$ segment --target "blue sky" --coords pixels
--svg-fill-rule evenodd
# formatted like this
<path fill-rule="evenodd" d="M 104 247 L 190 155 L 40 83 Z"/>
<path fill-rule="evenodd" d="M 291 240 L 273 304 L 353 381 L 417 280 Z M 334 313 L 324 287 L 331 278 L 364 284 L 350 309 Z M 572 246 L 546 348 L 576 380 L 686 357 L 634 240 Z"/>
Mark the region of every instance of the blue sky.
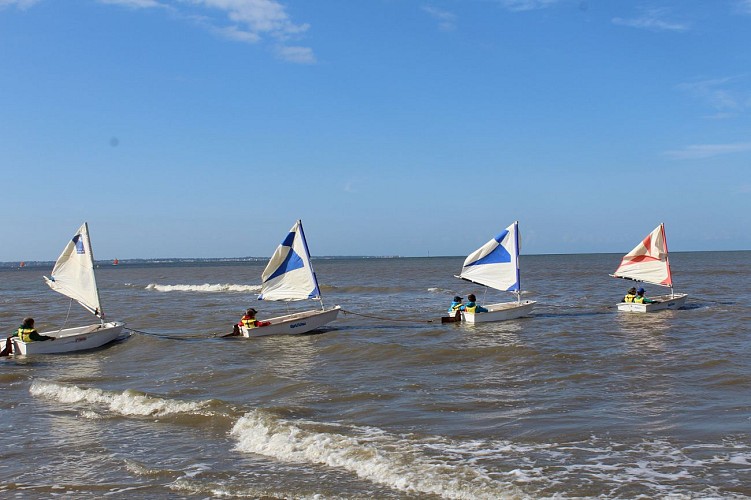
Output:
<path fill-rule="evenodd" d="M 312 255 L 466 255 L 518 219 L 525 253 L 627 252 L 662 221 L 672 251 L 751 249 L 751 0 L 580 1 L 576 0 L 321 0 L 0 0 L 0 220 L 7 241 L 0 251 L 0 261 L 54 260 L 82 221 L 89 221 L 96 258 L 269 256 L 297 218 L 303 219 Z"/>

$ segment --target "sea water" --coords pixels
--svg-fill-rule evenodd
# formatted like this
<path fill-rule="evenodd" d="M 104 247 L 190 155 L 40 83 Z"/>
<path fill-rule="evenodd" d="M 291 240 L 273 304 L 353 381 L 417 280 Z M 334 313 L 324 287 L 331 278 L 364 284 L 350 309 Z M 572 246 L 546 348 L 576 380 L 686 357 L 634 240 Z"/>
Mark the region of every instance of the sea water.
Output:
<path fill-rule="evenodd" d="M 221 338 L 251 305 L 261 319 L 315 305 L 257 302 L 262 262 L 101 264 L 96 272 L 107 319 L 126 321 L 130 337 L 93 352 L 0 359 L 2 442 L 0 449 L 0 496 L 91 498 L 247 497 L 252 498 L 751 498 L 751 270 L 751 252 L 671 253 L 676 291 L 690 294 L 685 309 L 648 314 L 618 313 L 614 305 L 632 284 L 608 276 L 621 260 L 619 255 L 522 256 L 523 298 L 539 301 L 530 317 L 494 324 L 440 324 L 453 295 L 475 293 L 481 303 L 515 299 L 511 294 L 493 293 L 453 277 L 460 269 L 463 258 L 313 259 L 326 306 L 340 305 L 344 312 L 321 332 L 309 335 L 245 339 Z M 41 277 L 48 267 L 0 268 L 0 329 L 9 333 L 26 316 L 34 316 L 40 331 L 92 322 L 83 309 L 45 287 Z M 648 285 L 648 294 L 665 291 Z"/>

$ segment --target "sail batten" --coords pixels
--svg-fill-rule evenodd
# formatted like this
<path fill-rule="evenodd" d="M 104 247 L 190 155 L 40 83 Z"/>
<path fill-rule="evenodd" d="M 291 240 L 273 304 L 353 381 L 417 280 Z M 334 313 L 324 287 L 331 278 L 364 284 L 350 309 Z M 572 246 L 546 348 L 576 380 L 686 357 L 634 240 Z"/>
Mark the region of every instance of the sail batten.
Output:
<path fill-rule="evenodd" d="M 262 274 L 262 288 L 258 300 L 285 301 L 293 301 L 311 299 L 320 300 L 320 292 L 317 280 L 310 261 L 310 256 L 301 221 L 298 220 L 281 243 L 274 252 Z"/>
<path fill-rule="evenodd" d="M 519 246 L 518 222 L 514 222 L 497 236 L 489 241 L 466 258 L 459 277 L 465 280 L 502 291 L 520 292 L 520 284 L 518 264 Z"/>
<path fill-rule="evenodd" d="M 673 287 L 672 276 L 668 258 L 667 242 L 665 236 L 664 225 L 660 224 L 638 245 L 623 257 L 619 266 L 613 274 L 614 277 L 627 279 L 667 287 Z"/>
<path fill-rule="evenodd" d="M 54 266 L 50 277 L 44 277 L 46 283 L 51 289 L 76 301 L 83 307 L 95 315 L 103 319 L 104 315 L 101 306 L 94 270 L 94 261 L 87 223 L 84 223 L 64 249 Z"/>

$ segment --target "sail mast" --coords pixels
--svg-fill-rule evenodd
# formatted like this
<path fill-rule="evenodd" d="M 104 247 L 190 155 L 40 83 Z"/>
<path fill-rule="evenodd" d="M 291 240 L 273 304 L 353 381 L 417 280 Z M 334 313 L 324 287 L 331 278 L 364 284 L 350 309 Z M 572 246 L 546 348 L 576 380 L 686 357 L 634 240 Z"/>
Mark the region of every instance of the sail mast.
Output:
<path fill-rule="evenodd" d="M 316 275 L 313 268 L 310 256 L 310 254 L 306 238 L 305 237 L 301 219 L 298 219 L 299 230 L 305 254 L 305 258 L 308 264 L 309 269 L 312 279 L 322 310 L 325 309 Z"/>
<path fill-rule="evenodd" d="M 518 247 L 516 223 L 513 223 L 496 236 L 468 256 L 465 260 L 459 278 L 502 291 L 514 292 L 519 291 Z"/>
<path fill-rule="evenodd" d="M 88 248 L 89 261 L 91 266 L 93 279 L 94 283 L 95 294 L 98 307 L 98 315 L 102 324 L 104 324 L 104 319 L 105 317 L 102 306 L 98 286 L 94 269 L 95 263 L 88 225 L 88 222 L 84 222 L 85 231 L 86 235 L 85 241 Z"/>
<path fill-rule="evenodd" d="M 521 295 L 520 270 L 519 262 L 520 246 L 520 242 L 518 228 L 518 221 L 515 221 L 514 224 L 515 246 L 515 259 L 516 277 L 517 289 L 515 292 L 517 296 L 517 302 L 521 303 Z"/>
<path fill-rule="evenodd" d="M 668 255 L 664 233 L 664 227 L 661 223 L 634 248 L 622 258 L 621 263 L 612 275 L 614 277 L 633 280 L 672 288 L 672 280 L 667 259 Z"/>
<path fill-rule="evenodd" d="M 298 219 L 284 239 L 274 252 L 262 274 L 262 288 L 258 300 L 272 300 L 291 301 L 313 299 L 320 301 L 323 308 L 323 304 L 316 276 L 310 262 L 310 254 L 302 227 L 302 222 Z"/>
<path fill-rule="evenodd" d="M 664 223 L 661 223 L 660 225 L 662 237 L 664 245 L 665 251 L 665 260 L 667 271 L 667 278 L 670 285 L 671 297 L 675 297 L 673 285 L 672 274 L 670 265 L 669 260 L 669 253 L 667 241 L 664 227 Z"/>
<path fill-rule="evenodd" d="M 46 283 L 55 291 L 75 300 L 83 307 L 100 318 L 104 323 L 104 316 L 101 310 L 100 299 L 94 269 L 94 262 L 87 223 L 83 223 L 74 236 L 67 244 L 54 266 L 50 278 L 44 277 Z"/>

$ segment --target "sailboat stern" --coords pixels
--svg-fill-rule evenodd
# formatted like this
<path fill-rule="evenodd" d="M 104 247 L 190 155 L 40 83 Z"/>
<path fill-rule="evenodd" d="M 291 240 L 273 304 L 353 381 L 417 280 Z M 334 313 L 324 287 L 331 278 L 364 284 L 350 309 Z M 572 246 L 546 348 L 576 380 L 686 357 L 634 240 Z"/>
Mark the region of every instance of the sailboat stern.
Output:
<path fill-rule="evenodd" d="M 644 313 L 655 312 L 663 310 L 674 310 L 683 307 L 689 294 L 667 294 L 669 295 L 664 295 L 652 297 L 649 299 L 657 301 L 652 303 L 628 303 L 622 302 L 617 305 L 618 311 Z"/>
<path fill-rule="evenodd" d="M 247 329 L 245 326 L 240 327 L 240 331 L 243 337 L 253 337 L 277 335 L 297 335 L 307 333 L 322 327 L 336 319 L 340 310 L 340 306 L 336 306 L 331 309 L 323 310 L 310 310 L 286 315 L 274 318 L 265 319 L 262 321 L 269 321 L 269 325 Z"/>
<path fill-rule="evenodd" d="M 81 351 L 98 348 L 116 340 L 122 333 L 125 322 L 109 322 L 103 324 L 99 323 L 85 326 L 47 332 L 39 332 L 43 335 L 53 336 L 55 340 L 24 342 L 17 338 L 10 339 L 13 343 L 13 351 L 15 355 L 56 354 Z"/>
<path fill-rule="evenodd" d="M 468 323 L 479 323 L 494 322 L 515 319 L 528 315 L 532 310 L 537 301 L 526 300 L 519 302 L 508 302 L 486 305 L 488 312 L 476 313 L 462 312 L 462 320 Z"/>

